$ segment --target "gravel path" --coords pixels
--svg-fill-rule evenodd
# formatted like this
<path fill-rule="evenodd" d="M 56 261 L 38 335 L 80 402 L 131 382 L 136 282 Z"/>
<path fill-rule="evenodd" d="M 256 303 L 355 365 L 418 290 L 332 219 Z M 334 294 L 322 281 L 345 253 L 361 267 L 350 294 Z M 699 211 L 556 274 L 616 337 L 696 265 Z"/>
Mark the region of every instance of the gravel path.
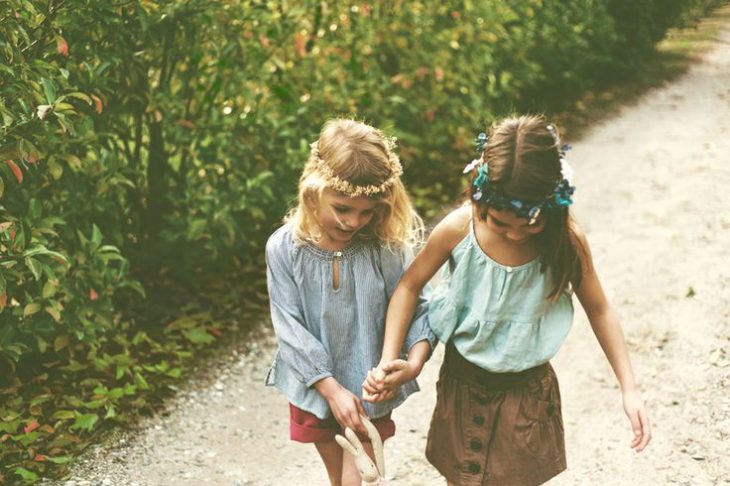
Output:
<path fill-rule="evenodd" d="M 572 334 L 553 363 L 562 385 L 569 469 L 549 483 L 553 485 L 709 485 L 730 485 L 730 251 L 730 30 L 722 31 L 716 47 L 679 80 L 650 92 L 638 102 L 589 130 L 569 154 L 575 168 L 578 187 L 576 213 L 591 243 L 599 274 L 610 298 L 623 320 L 634 364 L 654 426 L 654 441 L 642 455 L 629 449 L 631 431 L 621 408 L 621 398 L 612 374 L 579 306 Z M 173 402 L 167 415 L 145 420 L 137 431 L 118 434 L 103 445 L 92 448 L 77 464 L 70 479 L 58 483 L 72 485 L 326 485 L 326 476 L 314 448 L 289 442 L 287 403 L 283 396 L 261 385 L 274 351 L 272 333 L 265 329 L 254 347 L 234 352 L 215 379 L 193 384 Z M 444 484 L 423 457 L 428 425 L 435 398 L 434 385 L 443 350 L 441 345 L 420 379 L 423 390 L 394 413 L 399 432 L 386 446 L 387 473 L 394 485 Z"/>

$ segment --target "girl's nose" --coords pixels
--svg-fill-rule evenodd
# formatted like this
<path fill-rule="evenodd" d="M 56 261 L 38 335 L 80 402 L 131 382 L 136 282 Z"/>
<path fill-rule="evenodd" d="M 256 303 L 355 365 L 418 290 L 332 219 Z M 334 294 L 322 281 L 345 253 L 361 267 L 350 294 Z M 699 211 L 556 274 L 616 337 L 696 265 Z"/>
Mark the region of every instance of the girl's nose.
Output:
<path fill-rule="evenodd" d="M 358 218 L 354 217 L 347 217 L 342 220 L 342 221 L 347 229 L 353 229 L 357 227 L 358 225 Z"/>

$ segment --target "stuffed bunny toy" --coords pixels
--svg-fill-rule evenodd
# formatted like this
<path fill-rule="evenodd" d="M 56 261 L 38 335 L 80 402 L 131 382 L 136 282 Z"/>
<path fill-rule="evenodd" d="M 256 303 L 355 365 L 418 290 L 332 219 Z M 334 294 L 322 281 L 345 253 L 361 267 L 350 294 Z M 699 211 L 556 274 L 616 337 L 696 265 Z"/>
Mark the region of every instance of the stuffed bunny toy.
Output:
<path fill-rule="evenodd" d="M 371 460 L 354 431 L 352 431 L 349 427 L 345 429 L 345 438 L 341 435 L 336 435 L 335 439 L 340 446 L 347 452 L 353 456 L 356 465 L 361 475 L 363 486 L 386 486 L 383 445 L 380 435 L 374 425 L 365 417 L 361 417 L 373 447 L 376 464 Z"/>

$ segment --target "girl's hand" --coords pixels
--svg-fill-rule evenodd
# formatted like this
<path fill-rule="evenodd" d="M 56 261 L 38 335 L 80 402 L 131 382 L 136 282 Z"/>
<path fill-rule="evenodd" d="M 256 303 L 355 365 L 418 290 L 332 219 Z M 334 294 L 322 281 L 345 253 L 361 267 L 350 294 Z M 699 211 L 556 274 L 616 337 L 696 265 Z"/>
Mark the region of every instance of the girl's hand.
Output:
<path fill-rule="evenodd" d="M 360 418 L 361 415 L 367 417 L 367 415 L 359 399 L 352 393 L 343 387 L 334 379 L 330 377 L 317 382 L 315 386 L 317 389 L 327 401 L 336 421 L 344 428 L 348 427 L 361 433 L 366 434 L 367 432 Z"/>
<path fill-rule="evenodd" d="M 389 389 L 385 389 L 383 383 L 385 376 L 385 372 L 380 368 L 373 368 L 369 373 L 362 385 L 362 392 L 363 400 L 373 403 L 389 400 L 393 398 L 397 395 L 397 387 Z"/>
<path fill-rule="evenodd" d="M 359 432 L 366 434 L 367 431 L 361 421 L 360 415 L 368 417 L 360 401 L 355 395 L 345 388 L 341 387 L 333 396 L 327 399 L 334 416 L 338 423 L 344 428 L 348 427 Z"/>
<path fill-rule="evenodd" d="M 640 452 L 647 446 L 651 439 L 651 428 L 648 416 L 645 409 L 643 402 L 638 391 L 633 390 L 623 392 L 623 404 L 625 412 L 629 419 L 633 430 L 634 437 L 631 442 L 631 446 L 636 452 Z"/>
<path fill-rule="evenodd" d="M 401 359 L 397 359 L 381 365 L 381 369 L 386 374 L 382 382 L 382 386 L 384 390 L 390 390 L 416 378 L 420 372 L 420 367 L 416 367 L 412 362 Z"/>
<path fill-rule="evenodd" d="M 363 400 L 374 403 L 381 401 L 380 395 L 383 390 L 382 384 L 385 374 L 380 368 L 373 368 L 368 374 L 362 385 L 362 392 Z"/>

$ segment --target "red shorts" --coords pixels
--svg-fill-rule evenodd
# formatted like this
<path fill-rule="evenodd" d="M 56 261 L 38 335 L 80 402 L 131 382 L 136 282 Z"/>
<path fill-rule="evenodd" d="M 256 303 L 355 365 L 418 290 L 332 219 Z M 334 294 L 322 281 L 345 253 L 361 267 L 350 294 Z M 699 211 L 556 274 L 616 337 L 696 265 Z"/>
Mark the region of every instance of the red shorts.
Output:
<path fill-rule="evenodd" d="M 304 443 L 326 442 L 333 441 L 336 434 L 344 435 L 344 430 L 335 419 L 333 415 L 323 420 L 308 412 L 300 409 L 289 403 L 290 411 L 290 436 L 291 440 Z M 371 421 L 379 433 L 383 441 L 391 437 L 395 434 L 395 424 L 388 413 L 387 415 L 376 419 L 371 419 Z M 369 438 L 358 432 L 358 438 L 363 442 L 369 442 Z"/>

